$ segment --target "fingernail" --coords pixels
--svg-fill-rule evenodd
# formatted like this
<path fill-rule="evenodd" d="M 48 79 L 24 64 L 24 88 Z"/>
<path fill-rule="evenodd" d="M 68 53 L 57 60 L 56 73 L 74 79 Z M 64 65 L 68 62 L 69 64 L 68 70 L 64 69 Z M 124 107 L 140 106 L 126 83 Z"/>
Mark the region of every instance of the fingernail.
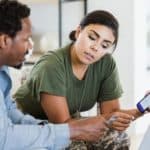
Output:
<path fill-rule="evenodd" d="M 132 116 L 132 120 L 135 120 L 135 118 L 136 117 Z"/>

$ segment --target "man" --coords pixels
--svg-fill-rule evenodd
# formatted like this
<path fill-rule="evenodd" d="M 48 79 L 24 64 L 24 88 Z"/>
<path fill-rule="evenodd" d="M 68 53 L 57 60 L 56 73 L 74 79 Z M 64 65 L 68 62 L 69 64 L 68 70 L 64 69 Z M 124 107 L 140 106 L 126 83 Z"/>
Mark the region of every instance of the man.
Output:
<path fill-rule="evenodd" d="M 15 103 L 12 99 L 10 95 L 11 85 L 11 80 L 9 75 L 8 66 L 20 68 L 22 64 L 25 59 L 25 55 L 27 54 L 29 49 L 32 49 L 31 36 L 31 25 L 29 17 L 30 13 L 30 9 L 25 5 L 18 2 L 14 0 L 1 0 L 0 3 L 0 149 L 3 150 L 36 150 L 40 148 L 49 149 L 53 150 L 62 148 L 66 146 L 70 143 L 70 139 L 73 140 L 81 140 L 92 141 L 97 140 L 103 135 L 106 128 L 105 123 L 105 119 L 102 117 L 96 117 L 91 119 L 87 119 L 75 121 L 71 123 L 65 124 L 56 125 L 52 124 L 45 124 L 41 125 L 43 122 L 29 115 L 25 115 L 18 110 Z"/>

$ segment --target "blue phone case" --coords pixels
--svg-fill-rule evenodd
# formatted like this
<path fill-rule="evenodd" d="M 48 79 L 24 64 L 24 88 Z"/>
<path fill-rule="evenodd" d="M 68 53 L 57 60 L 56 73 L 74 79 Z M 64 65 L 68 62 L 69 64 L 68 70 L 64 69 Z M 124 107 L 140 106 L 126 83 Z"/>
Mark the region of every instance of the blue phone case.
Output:
<path fill-rule="evenodd" d="M 138 102 L 137 105 L 138 110 L 142 113 L 146 112 L 145 111 L 140 102 Z"/>
<path fill-rule="evenodd" d="M 143 113 L 147 110 L 145 109 L 148 109 L 150 106 L 150 94 L 146 95 L 143 99 L 142 97 L 142 101 L 141 99 L 137 104 L 137 107 L 140 112 Z"/>

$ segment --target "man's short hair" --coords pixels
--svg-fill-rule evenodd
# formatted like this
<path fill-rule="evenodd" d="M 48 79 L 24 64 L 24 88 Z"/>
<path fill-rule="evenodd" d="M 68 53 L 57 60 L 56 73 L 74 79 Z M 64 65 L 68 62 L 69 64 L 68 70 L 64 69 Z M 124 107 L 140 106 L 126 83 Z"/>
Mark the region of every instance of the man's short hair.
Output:
<path fill-rule="evenodd" d="M 25 18 L 30 16 L 30 8 L 26 5 L 19 2 L 15 0 L 1 0 L 0 3 L 0 34 L 6 34 L 13 38 L 14 37 L 16 36 L 17 32 L 21 30 L 22 29 L 22 25 L 21 20 Z"/>

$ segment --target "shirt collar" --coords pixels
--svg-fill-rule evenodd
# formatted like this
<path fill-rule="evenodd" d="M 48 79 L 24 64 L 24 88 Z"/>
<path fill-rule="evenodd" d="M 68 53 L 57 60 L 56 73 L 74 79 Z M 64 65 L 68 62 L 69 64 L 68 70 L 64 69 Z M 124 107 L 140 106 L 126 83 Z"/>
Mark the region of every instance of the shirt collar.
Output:
<path fill-rule="evenodd" d="M 1 68 L 0 66 L 0 71 L 3 71 L 7 73 L 8 74 L 9 74 L 8 67 L 9 66 L 2 66 Z"/>

